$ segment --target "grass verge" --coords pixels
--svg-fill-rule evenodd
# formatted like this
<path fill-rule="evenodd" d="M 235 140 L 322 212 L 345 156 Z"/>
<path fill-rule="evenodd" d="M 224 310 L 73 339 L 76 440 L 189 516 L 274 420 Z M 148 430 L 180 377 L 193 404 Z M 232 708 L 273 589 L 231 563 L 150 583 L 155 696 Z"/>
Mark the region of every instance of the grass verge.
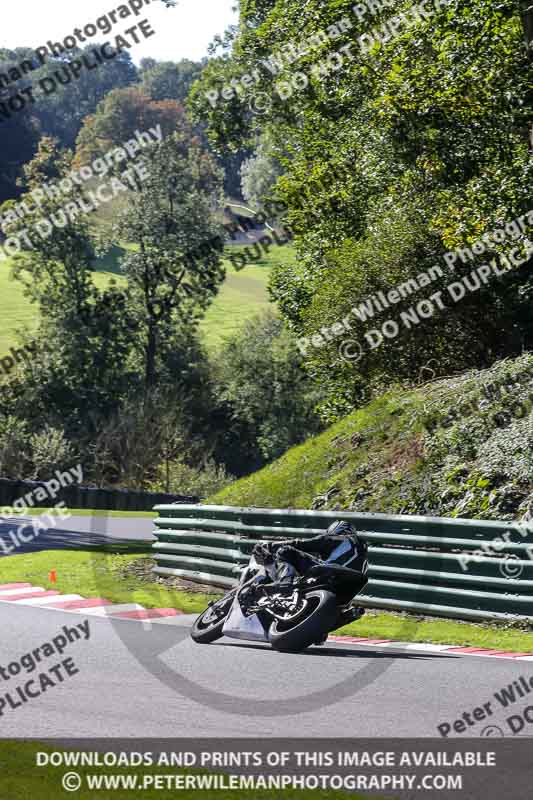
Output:
<path fill-rule="evenodd" d="M 430 619 L 402 614 L 369 611 L 360 621 L 343 627 L 336 634 L 341 635 L 388 639 L 402 641 L 465 646 L 533 653 L 533 633 L 508 626 L 487 623 L 479 624 L 443 619 Z"/>
<path fill-rule="evenodd" d="M 262 800 L 275 800 L 280 797 L 280 792 L 259 790 L 228 791 L 222 790 L 148 788 L 134 792 L 130 789 L 87 789 L 87 776 L 119 775 L 128 776 L 139 775 L 142 782 L 142 775 L 176 775 L 207 774 L 205 770 L 186 770 L 157 766 L 157 756 L 154 756 L 155 765 L 150 767 L 127 768 L 115 767 L 77 767 L 73 769 L 69 767 L 36 767 L 36 753 L 64 752 L 62 745 L 51 749 L 49 744 L 15 741 L 2 741 L 2 768 L 0 776 L 0 796 L 5 800 L 25 800 L 29 797 L 35 797 L 41 800 L 55 800 L 74 796 L 79 800 L 92 800 L 99 797 L 117 800 L 129 800 L 133 797 L 154 798 L 169 800 L 176 798 L 177 794 L 184 800 Z M 332 800 L 349 796 L 345 792 L 315 790 L 311 791 L 283 790 L 283 798 L 290 800 L 301 800 L 312 797 L 316 800 Z M 61 783 L 64 773 L 76 772 L 82 780 L 82 788 L 73 794 L 64 790 Z M 356 800 L 363 800 L 362 794 L 350 792 L 350 797 Z M 244 750 L 247 741 L 243 740 Z"/>
<path fill-rule="evenodd" d="M 0 583 L 27 582 L 49 589 L 53 589 L 65 594 L 76 593 L 86 598 L 102 597 L 114 603 L 137 603 L 146 607 L 176 608 L 188 613 L 198 613 L 206 607 L 208 600 L 206 595 L 183 592 L 166 587 L 155 580 L 151 583 L 141 580 L 126 570 L 138 559 L 145 558 L 147 554 L 125 555 L 95 549 L 93 552 L 60 550 L 16 555 L 0 559 Z M 50 582 L 48 577 L 51 570 L 56 570 L 57 583 Z"/>

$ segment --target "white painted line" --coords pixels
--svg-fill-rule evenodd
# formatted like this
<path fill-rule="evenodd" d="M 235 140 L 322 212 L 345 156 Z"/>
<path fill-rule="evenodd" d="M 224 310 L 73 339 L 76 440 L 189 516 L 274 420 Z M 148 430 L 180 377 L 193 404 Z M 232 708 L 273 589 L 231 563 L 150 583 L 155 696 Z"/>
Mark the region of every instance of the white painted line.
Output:
<path fill-rule="evenodd" d="M 396 647 L 404 649 L 417 650 L 432 652 L 441 652 L 447 650 L 454 645 L 438 645 L 422 643 L 402 642 L 392 642 L 386 646 L 391 647 Z"/>
<path fill-rule="evenodd" d="M 21 596 L 36 592 L 45 592 L 44 588 L 40 587 L 27 587 L 23 588 L 8 590 L 4 590 L 0 591 L 0 600 L 6 596 Z"/>
<path fill-rule="evenodd" d="M 497 656 L 491 653 L 475 652 L 467 652 L 465 653 L 457 652 L 456 648 L 461 647 L 461 645 L 440 645 L 425 643 L 417 643 L 393 641 L 385 642 L 381 644 L 373 644 L 369 642 L 359 641 L 351 641 L 349 637 L 337 637 L 339 638 L 328 639 L 331 643 L 357 646 L 370 647 L 377 649 L 388 648 L 426 652 L 449 652 L 450 655 L 463 657 L 468 656 L 491 658 L 497 658 L 501 660 L 526 661 L 533 661 L 533 655 L 517 657 L 512 655 L 512 651 L 508 656 Z M 489 648 L 494 650 L 497 648 Z"/>
<path fill-rule="evenodd" d="M 24 600 L 16 600 L 17 605 L 29 605 L 38 607 L 60 602 L 84 599 L 79 595 L 75 594 L 65 595 L 58 594 L 58 595 L 49 596 L 41 598 L 32 598 Z M 56 609 L 60 611 L 64 609 Z"/>
<path fill-rule="evenodd" d="M 118 604 L 116 605 L 112 605 L 90 608 L 82 608 L 74 610 L 77 614 L 105 617 L 113 616 L 115 613 L 131 611 L 144 610 L 144 606 L 137 604 Z"/>

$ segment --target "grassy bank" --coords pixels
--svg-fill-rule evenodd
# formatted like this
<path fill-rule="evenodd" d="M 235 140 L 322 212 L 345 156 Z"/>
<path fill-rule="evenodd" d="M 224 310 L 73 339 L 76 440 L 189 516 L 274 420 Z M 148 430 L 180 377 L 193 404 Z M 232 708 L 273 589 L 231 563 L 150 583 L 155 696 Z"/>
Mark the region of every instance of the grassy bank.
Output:
<path fill-rule="evenodd" d="M 337 631 L 337 635 L 344 635 L 388 639 L 402 641 L 465 646 L 533 653 L 533 633 L 500 625 L 476 624 L 450 620 L 425 619 L 414 615 L 385 613 L 376 611 L 370 611 L 359 621 L 346 626 Z"/>
<path fill-rule="evenodd" d="M 498 363 L 488 370 L 472 372 L 410 389 L 397 387 L 348 416 L 321 434 L 290 450 L 279 459 L 260 471 L 236 482 L 210 498 L 209 502 L 229 505 L 332 509 L 506 520 L 520 518 L 533 510 L 533 393 L 529 385 L 533 374 L 533 355 Z"/>

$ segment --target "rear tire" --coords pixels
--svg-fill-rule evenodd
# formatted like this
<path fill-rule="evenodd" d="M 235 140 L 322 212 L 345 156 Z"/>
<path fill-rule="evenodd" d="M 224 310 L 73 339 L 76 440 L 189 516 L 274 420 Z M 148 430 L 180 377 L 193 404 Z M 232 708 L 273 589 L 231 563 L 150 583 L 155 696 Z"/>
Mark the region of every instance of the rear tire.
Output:
<path fill-rule="evenodd" d="M 191 630 L 191 637 L 196 643 L 203 644 L 211 643 L 222 637 L 224 625 L 229 614 L 236 594 L 236 589 L 226 595 L 222 598 L 209 606 L 195 621 Z"/>
<path fill-rule="evenodd" d="M 337 616 L 337 602 L 334 594 L 325 590 L 309 591 L 305 596 L 306 603 L 304 609 L 290 621 L 275 620 L 272 624 L 269 631 L 269 640 L 273 649 L 282 652 L 299 652 L 321 640 L 330 630 L 334 629 Z"/>

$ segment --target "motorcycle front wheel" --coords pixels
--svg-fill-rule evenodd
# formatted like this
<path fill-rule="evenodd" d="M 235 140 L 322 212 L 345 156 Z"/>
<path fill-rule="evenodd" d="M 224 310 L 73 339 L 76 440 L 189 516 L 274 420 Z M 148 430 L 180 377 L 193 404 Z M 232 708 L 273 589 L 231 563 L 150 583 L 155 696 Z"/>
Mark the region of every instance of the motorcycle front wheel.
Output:
<path fill-rule="evenodd" d="M 191 630 L 191 637 L 197 644 L 210 643 L 222 637 L 224 624 L 229 614 L 236 594 L 236 589 L 226 595 L 221 599 L 210 604 L 206 610 L 195 620 Z"/>
<path fill-rule="evenodd" d="M 276 619 L 271 625 L 269 631 L 269 640 L 271 645 L 275 650 L 283 652 L 299 652 L 316 643 L 321 641 L 328 632 L 334 629 L 337 616 L 337 602 L 334 594 L 326 590 L 316 590 L 306 593 L 303 598 L 304 604 L 295 615 L 284 620 Z"/>

